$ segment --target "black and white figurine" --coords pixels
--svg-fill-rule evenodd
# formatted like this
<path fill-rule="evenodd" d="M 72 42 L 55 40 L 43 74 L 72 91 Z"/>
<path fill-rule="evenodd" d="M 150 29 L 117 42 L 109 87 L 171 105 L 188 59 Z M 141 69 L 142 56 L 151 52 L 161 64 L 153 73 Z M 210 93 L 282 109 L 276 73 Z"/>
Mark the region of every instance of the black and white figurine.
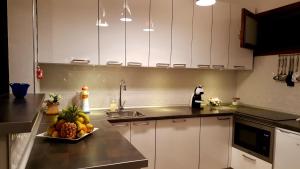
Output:
<path fill-rule="evenodd" d="M 200 110 L 202 101 L 202 96 L 204 93 L 204 91 L 201 85 L 200 85 L 196 87 L 194 91 L 194 94 L 192 98 L 192 108 L 199 108 Z"/>

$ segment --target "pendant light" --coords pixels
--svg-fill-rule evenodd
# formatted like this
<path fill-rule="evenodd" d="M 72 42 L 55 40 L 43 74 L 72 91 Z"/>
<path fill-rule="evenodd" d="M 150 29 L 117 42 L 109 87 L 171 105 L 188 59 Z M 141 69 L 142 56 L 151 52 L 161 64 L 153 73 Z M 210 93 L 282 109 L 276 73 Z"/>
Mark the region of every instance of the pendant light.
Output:
<path fill-rule="evenodd" d="M 196 0 L 196 5 L 201 6 L 210 6 L 215 4 L 216 2 L 216 0 Z"/>
<path fill-rule="evenodd" d="M 126 2 L 125 0 L 124 0 L 123 11 L 121 14 L 121 16 L 120 20 L 124 22 L 131 22 L 132 20 L 131 15 L 131 11 L 129 6 Z"/>
<path fill-rule="evenodd" d="M 101 9 L 102 11 L 102 15 L 100 15 L 99 21 L 98 19 L 96 25 L 100 27 L 108 27 L 109 25 L 107 21 L 106 20 L 106 14 L 105 9 Z"/>

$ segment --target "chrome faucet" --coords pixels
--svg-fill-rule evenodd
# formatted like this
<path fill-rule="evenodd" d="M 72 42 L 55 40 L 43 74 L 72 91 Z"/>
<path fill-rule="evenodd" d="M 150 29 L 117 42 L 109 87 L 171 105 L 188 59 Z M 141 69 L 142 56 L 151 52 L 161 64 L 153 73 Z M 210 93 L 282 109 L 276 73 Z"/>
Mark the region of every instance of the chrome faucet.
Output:
<path fill-rule="evenodd" d="M 126 91 L 126 84 L 125 80 L 121 80 L 120 84 L 119 93 L 119 111 L 124 110 L 124 107 L 123 107 L 125 103 L 125 100 L 122 104 L 122 90 Z"/>

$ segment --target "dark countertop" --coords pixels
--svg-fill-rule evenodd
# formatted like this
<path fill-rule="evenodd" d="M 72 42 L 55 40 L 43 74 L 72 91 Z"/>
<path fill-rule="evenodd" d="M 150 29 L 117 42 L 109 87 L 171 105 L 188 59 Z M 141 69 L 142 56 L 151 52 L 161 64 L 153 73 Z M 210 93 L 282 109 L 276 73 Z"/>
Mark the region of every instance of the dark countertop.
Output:
<path fill-rule="evenodd" d="M 112 129 L 110 124 L 108 123 L 104 114 L 96 113 L 91 115 L 92 123 L 95 127 L 100 128 L 96 132 L 80 141 L 74 143 L 62 141 L 57 141 L 41 138 L 36 138 L 27 165 L 27 169 L 53 169 L 57 168 L 62 169 L 90 168 L 97 169 L 137 169 L 149 166 L 148 165 L 148 160 L 118 132 Z M 45 116 L 39 128 L 39 133 L 45 132 L 48 126 L 47 122 L 51 121 L 51 117 Z"/>
<path fill-rule="evenodd" d="M 140 112 L 146 116 L 137 117 L 133 118 L 119 118 L 113 119 L 115 118 L 110 118 L 108 121 L 112 123 L 121 122 L 139 121 L 148 120 L 157 120 L 181 118 L 205 117 L 214 116 L 232 116 L 236 109 L 231 107 L 225 107 L 213 110 L 212 110 L 208 107 L 204 107 L 204 109 L 193 109 L 187 106 L 176 106 L 172 107 L 166 107 L 146 108 L 142 108 L 128 109 L 135 111 Z M 104 110 L 102 112 L 105 114 Z"/>
<path fill-rule="evenodd" d="M 23 99 L 17 99 L 12 95 L 1 96 L 0 99 L 0 135 L 4 135 L 10 133 L 17 133 L 30 132 L 35 121 L 36 116 L 39 112 L 44 99 L 45 94 L 29 94 Z"/>
<path fill-rule="evenodd" d="M 134 148 L 126 139 L 113 129 L 109 123 L 138 121 L 149 120 L 158 120 L 178 118 L 208 117 L 215 116 L 224 116 L 241 115 L 253 118 L 258 118 L 266 120 L 275 120 L 295 118 L 299 116 L 250 107 L 242 106 L 238 108 L 225 106 L 221 107 L 216 110 L 212 110 L 208 107 L 206 107 L 202 110 L 191 109 L 190 107 L 179 106 L 175 107 L 140 108 L 129 109 L 129 110 L 138 111 L 144 114 L 146 116 L 123 119 L 108 119 L 104 110 L 94 111 L 90 114 L 93 124 L 101 129 L 76 144 L 60 142 L 36 138 L 27 166 L 28 169 L 48 169 L 57 168 L 58 164 L 60 169 L 85 168 L 115 169 L 119 168 L 126 169 L 133 169 L 145 167 L 147 166 L 147 159 Z M 51 117 L 46 116 L 43 119 L 39 129 L 39 133 L 46 131 L 48 124 L 51 120 Z M 288 128 L 282 124 L 279 126 L 288 129 L 300 129 L 300 125 L 293 124 L 295 128 Z"/>
<path fill-rule="evenodd" d="M 300 122 L 299 122 L 295 120 L 290 120 L 288 121 L 282 121 L 277 123 L 277 127 L 278 127 L 289 130 L 297 132 L 300 132 Z"/>

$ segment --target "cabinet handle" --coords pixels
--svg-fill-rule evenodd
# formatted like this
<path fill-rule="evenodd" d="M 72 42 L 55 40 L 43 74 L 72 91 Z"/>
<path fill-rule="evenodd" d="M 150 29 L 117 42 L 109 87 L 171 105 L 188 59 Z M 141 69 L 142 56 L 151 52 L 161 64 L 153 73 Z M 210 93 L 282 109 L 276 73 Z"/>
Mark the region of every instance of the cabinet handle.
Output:
<path fill-rule="evenodd" d="M 138 62 L 129 62 L 128 61 L 127 66 L 134 67 L 142 67 L 142 63 Z"/>
<path fill-rule="evenodd" d="M 173 123 L 177 123 L 186 122 L 186 119 L 173 119 L 172 121 Z"/>
<path fill-rule="evenodd" d="M 109 61 L 108 60 L 107 65 L 119 66 L 122 66 L 122 62 L 114 61 Z"/>
<path fill-rule="evenodd" d="M 211 66 L 209 65 L 197 65 L 198 68 L 207 68 L 207 69 Z"/>
<path fill-rule="evenodd" d="M 173 64 L 173 68 L 186 68 L 186 64 Z"/>
<path fill-rule="evenodd" d="M 243 154 L 242 156 L 245 158 L 254 162 L 256 162 L 256 159 L 254 159 L 250 157 L 246 156 L 248 155 Z"/>
<path fill-rule="evenodd" d="M 115 127 L 125 127 L 129 126 L 129 123 L 120 123 L 122 124 L 117 123 L 113 123 L 112 126 Z"/>
<path fill-rule="evenodd" d="M 90 60 L 88 59 L 73 59 L 71 62 L 71 63 L 76 64 L 89 64 L 90 62 Z"/>
<path fill-rule="evenodd" d="M 133 125 L 138 126 L 146 125 L 150 125 L 150 123 L 148 122 L 134 122 Z"/>
<path fill-rule="evenodd" d="M 221 118 L 223 117 L 217 117 L 217 119 L 221 121 L 230 120 L 232 118 L 228 117 L 224 118 L 225 117 Z"/>
<path fill-rule="evenodd" d="M 245 69 L 245 66 L 233 66 L 234 69 L 243 70 Z"/>
<path fill-rule="evenodd" d="M 225 66 L 223 65 L 213 65 L 212 67 L 215 69 L 220 69 L 221 70 L 225 69 Z"/>
<path fill-rule="evenodd" d="M 170 66 L 170 64 L 164 63 L 158 63 L 157 62 L 156 67 L 166 68 Z"/>

